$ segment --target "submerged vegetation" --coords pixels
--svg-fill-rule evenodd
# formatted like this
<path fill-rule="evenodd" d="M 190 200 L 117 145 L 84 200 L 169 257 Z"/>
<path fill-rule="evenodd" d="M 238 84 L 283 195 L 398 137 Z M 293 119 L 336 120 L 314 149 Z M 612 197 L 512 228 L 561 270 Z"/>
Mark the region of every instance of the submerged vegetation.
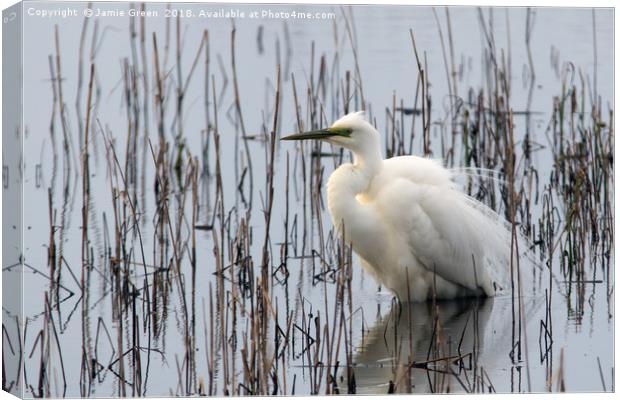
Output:
<path fill-rule="evenodd" d="M 415 30 L 401 33 L 410 36 L 411 71 L 418 79 L 413 92 L 393 97 L 391 104 L 373 104 L 364 94 L 364 63 L 359 59 L 353 8 L 340 8 L 334 29 L 335 49 L 322 53 L 312 41 L 303 78 L 291 71 L 292 47 L 288 24 L 276 35 L 273 74 L 266 78 L 265 105 L 260 109 L 244 100 L 249 94 L 238 79 L 252 67 L 239 64 L 235 21 L 230 23 L 229 49 L 211 39 L 208 26 L 199 38 L 184 34 L 184 19 L 166 19 L 164 33 L 148 30 L 145 17 L 127 17 L 129 54 L 121 56 L 119 82 L 102 81 L 99 70 L 120 67 L 97 56 L 106 32 L 100 20 L 84 18 L 78 48 L 63 48 L 63 26 L 55 26 L 54 46 L 49 55 L 49 93 L 52 105 L 46 142 L 51 156 L 38 164 L 37 196 L 45 198 L 47 221 L 38 221 L 34 229 L 47 232 L 45 247 L 31 246 L 24 256 L 24 273 L 45 277 L 45 292 L 27 293 L 41 305 L 38 313 L 3 318 L 4 358 L 20 366 L 3 374 L 3 389 L 13 392 L 23 379 L 26 396 L 272 395 L 358 393 L 366 391 L 363 368 L 382 368 L 381 380 L 370 389 L 380 393 L 423 391 L 429 392 L 558 391 L 566 390 L 564 356 L 570 352 L 556 336 L 557 315 L 579 322 L 594 313 L 594 295 L 607 306 L 606 320 L 613 319 L 613 180 L 614 110 L 597 94 L 597 75 L 589 76 L 578 66 L 552 59 L 560 84 L 546 111 L 530 109 L 537 80 L 531 49 L 535 14 L 527 9 L 525 44 L 529 52 L 521 88 L 513 76 L 510 46 L 502 48 L 494 37 L 493 20 L 505 18 L 502 10 L 477 10 L 484 46 L 484 79 L 478 87 L 464 87 L 448 9 L 433 10 L 445 65 L 429 65 Z M 339 115 L 365 108 L 369 119 L 383 135 L 386 156 L 416 154 L 440 158 L 455 171 L 467 193 L 491 207 L 512 223 L 511 287 L 506 298 L 393 306 L 390 295 L 364 293 L 359 287 L 372 287 L 372 278 L 363 275 L 349 245 L 337 237 L 325 211 L 323 187 L 329 172 L 351 155 L 321 143 L 303 143 L 288 147 L 277 141 L 282 134 L 326 127 Z M 507 334 L 493 349 L 484 341 L 484 319 L 500 311 Z M 102 110 L 109 93 L 122 104 L 124 130 L 115 130 Z M 502 384 L 481 355 L 488 351 L 504 355 Z M 431 81 L 447 80 L 447 108 L 431 96 Z M 592 384 L 593 390 L 609 390 L 613 369 L 598 362 L 601 384 Z M 527 108 L 515 108 L 513 92 L 526 91 Z M 80 53 L 78 67 L 63 63 L 67 51 Z M 261 25 L 256 38 L 259 54 L 267 46 Z M 262 125 L 247 124 L 247 113 L 260 113 Z M 374 345 L 387 349 L 389 357 L 372 356 Z M 530 314 L 532 301 L 543 301 L 543 311 Z M 549 120 L 541 130 L 533 121 L 542 115 Z M 544 384 L 532 386 L 541 370 Z M 70 79 L 77 89 L 73 94 L 66 90 Z M 517 249 L 525 235 L 529 249 Z"/>

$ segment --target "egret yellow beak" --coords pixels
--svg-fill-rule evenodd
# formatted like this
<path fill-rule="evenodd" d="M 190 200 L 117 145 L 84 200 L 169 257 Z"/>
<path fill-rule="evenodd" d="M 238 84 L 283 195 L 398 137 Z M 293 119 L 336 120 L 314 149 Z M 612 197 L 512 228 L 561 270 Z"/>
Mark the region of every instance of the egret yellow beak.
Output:
<path fill-rule="evenodd" d="M 296 134 L 289 135 L 281 138 L 281 140 L 296 140 L 319 139 L 323 139 L 336 136 L 340 136 L 349 137 L 351 134 L 351 130 L 346 128 L 329 128 L 325 129 L 322 129 L 304 132 Z"/>

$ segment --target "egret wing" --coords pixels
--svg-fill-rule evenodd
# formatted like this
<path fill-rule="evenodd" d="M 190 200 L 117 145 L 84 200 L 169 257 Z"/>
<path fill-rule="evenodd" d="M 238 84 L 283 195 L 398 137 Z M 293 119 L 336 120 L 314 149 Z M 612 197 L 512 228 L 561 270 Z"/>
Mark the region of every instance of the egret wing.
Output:
<path fill-rule="evenodd" d="M 410 247 L 427 269 L 434 271 L 446 279 L 473 290 L 481 287 L 487 295 L 493 295 L 499 287 L 505 286 L 509 270 L 510 244 L 510 232 L 494 212 L 448 185 L 437 187 L 430 186 L 423 189 L 418 204 L 420 211 L 418 222 L 426 226 L 433 235 L 425 236 L 413 223 L 410 236 Z"/>
<path fill-rule="evenodd" d="M 489 209 L 455 189 L 451 182 L 441 182 L 437 185 L 425 182 L 417 183 L 407 178 L 401 178 L 392 181 L 379 197 L 384 204 L 389 201 L 395 202 L 393 209 L 387 210 L 392 226 L 397 226 L 404 236 L 414 259 L 425 268 L 436 273 L 444 279 L 474 291 L 481 287 L 487 295 L 493 295 L 499 287 L 505 287 L 509 274 L 510 232 L 499 216 Z"/>

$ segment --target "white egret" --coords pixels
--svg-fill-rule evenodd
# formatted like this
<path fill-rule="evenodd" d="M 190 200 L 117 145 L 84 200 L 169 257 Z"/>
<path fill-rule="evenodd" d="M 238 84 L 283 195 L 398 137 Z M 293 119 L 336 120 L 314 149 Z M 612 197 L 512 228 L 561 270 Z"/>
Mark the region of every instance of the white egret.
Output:
<path fill-rule="evenodd" d="M 285 136 L 283 140 L 319 139 L 349 149 L 354 154 L 354 164 L 346 163 L 337 168 L 329 178 L 327 186 L 327 203 L 334 226 L 361 259 L 361 264 L 378 282 L 398 296 L 401 301 L 423 301 L 433 297 L 444 299 L 475 295 L 491 296 L 506 288 L 509 266 L 511 232 L 506 222 L 486 206 L 458 190 L 452 179 L 452 173 L 438 162 L 417 156 L 405 156 L 383 159 L 379 132 L 364 118 L 363 112 L 355 112 L 342 117 L 329 128 Z"/>

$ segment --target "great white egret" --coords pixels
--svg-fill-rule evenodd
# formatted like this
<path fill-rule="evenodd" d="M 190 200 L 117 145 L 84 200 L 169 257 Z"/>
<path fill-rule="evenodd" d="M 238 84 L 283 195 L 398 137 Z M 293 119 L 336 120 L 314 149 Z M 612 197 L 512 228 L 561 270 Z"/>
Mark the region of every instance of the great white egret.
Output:
<path fill-rule="evenodd" d="M 437 161 L 415 156 L 403 156 L 383 160 L 379 133 L 364 117 L 363 112 L 355 112 L 340 118 L 329 128 L 295 134 L 281 138 L 285 140 L 319 139 L 352 150 L 355 163 L 344 163 L 332 173 L 327 184 L 327 203 L 334 226 L 361 259 L 362 266 L 381 284 L 397 295 L 400 301 L 422 301 L 432 298 L 451 298 L 481 295 L 491 296 L 506 288 L 510 269 L 510 229 L 505 221 L 489 208 L 458 190 L 452 179 L 452 173 Z"/>

